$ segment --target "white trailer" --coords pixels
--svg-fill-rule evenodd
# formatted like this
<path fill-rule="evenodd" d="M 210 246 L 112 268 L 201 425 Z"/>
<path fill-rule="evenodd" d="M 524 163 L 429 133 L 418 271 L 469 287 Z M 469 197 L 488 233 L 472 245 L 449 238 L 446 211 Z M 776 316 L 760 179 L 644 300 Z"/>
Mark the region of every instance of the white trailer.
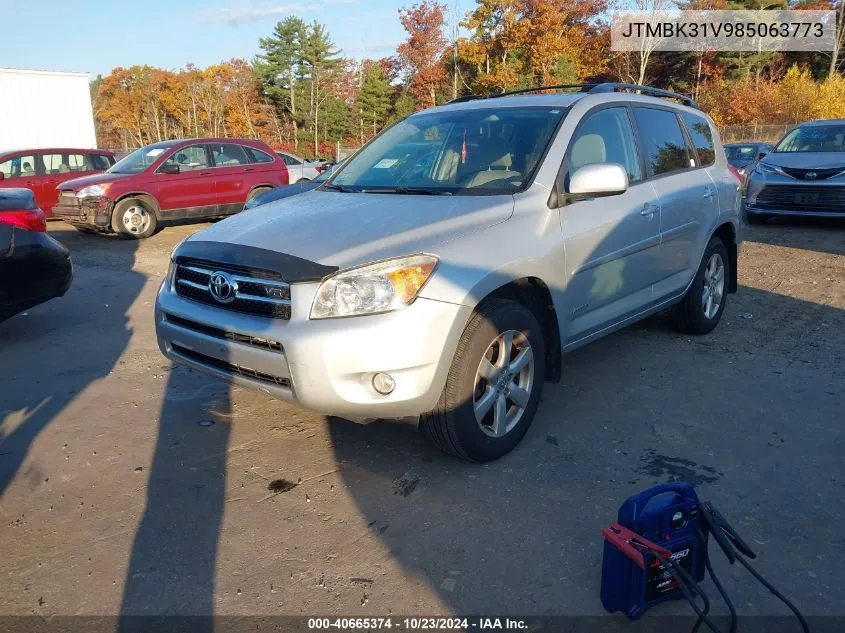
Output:
<path fill-rule="evenodd" d="M 89 74 L 83 73 L 20 70 L 0 68 L 0 151 L 15 149 L 37 149 L 54 147 L 96 149 L 96 139 L 89 85 Z"/>

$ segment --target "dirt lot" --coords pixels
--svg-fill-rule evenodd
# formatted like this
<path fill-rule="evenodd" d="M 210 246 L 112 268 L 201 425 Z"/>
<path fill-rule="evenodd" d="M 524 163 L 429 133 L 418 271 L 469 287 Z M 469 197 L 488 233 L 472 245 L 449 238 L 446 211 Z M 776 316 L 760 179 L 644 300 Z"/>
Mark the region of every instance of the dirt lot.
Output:
<path fill-rule="evenodd" d="M 324 417 L 172 367 L 158 353 L 151 310 L 172 246 L 201 225 L 171 227 L 142 243 L 82 235 L 55 223 L 49 232 L 72 250 L 77 278 L 68 295 L 0 324 L 0 541 L 2 614 L 418 614 L 423 613 L 600 614 L 601 527 L 611 521 L 625 497 L 653 484 L 675 478 L 695 482 L 760 553 L 759 568 L 809 614 L 845 614 L 845 545 L 843 387 L 845 383 L 845 224 L 789 222 L 749 229 L 740 264 L 740 292 L 730 298 L 722 323 L 711 336 L 693 339 L 673 333 L 658 317 L 566 356 L 562 384 L 547 386 L 541 411 L 521 446 L 511 455 L 486 467 L 463 464 L 437 453 L 408 425 L 377 423 L 363 426 Z M 718 557 L 718 565 L 742 614 L 785 613 L 772 597 Z M 273 496 L 267 485 L 279 477 L 299 485 Z"/>

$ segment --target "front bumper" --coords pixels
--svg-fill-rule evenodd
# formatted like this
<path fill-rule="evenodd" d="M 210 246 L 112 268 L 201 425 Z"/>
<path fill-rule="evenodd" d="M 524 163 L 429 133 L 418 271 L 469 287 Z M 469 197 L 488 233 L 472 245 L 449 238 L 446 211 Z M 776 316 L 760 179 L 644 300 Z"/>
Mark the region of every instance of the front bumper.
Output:
<path fill-rule="evenodd" d="M 290 321 L 239 313 L 186 299 L 173 292 L 166 281 L 159 292 L 155 313 L 156 332 L 161 351 L 173 361 L 240 386 L 258 391 L 327 415 L 364 418 L 399 418 L 419 415 L 434 408 L 443 389 L 459 338 L 472 312 L 470 307 L 421 298 L 405 309 L 390 313 L 338 319 L 312 320 L 306 318 L 317 284 L 294 284 L 291 288 L 294 310 Z M 390 395 L 381 395 L 372 387 L 372 377 L 379 372 L 387 372 L 394 378 L 396 386 Z"/>
<path fill-rule="evenodd" d="M 747 215 L 806 217 L 845 217 L 845 178 L 839 177 L 816 181 L 810 181 L 773 174 L 762 175 L 753 171 L 749 177 L 746 190 L 745 211 Z"/>
<path fill-rule="evenodd" d="M 68 200 L 63 198 L 58 204 L 53 207 L 53 216 L 73 225 L 98 230 L 107 230 L 111 223 L 111 217 L 114 204 L 109 198 L 88 198 Z"/>

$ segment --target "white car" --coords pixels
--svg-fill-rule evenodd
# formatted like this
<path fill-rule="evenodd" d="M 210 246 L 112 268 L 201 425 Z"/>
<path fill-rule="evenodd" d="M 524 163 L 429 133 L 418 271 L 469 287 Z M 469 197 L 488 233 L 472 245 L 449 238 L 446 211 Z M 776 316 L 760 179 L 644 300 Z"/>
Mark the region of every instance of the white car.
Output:
<path fill-rule="evenodd" d="M 289 184 L 312 180 L 318 176 L 322 171 L 322 163 L 312 163 L 298 156 L 284 152 L 278 151 L 276 152 L 287 166 L 289 177 Z"/>

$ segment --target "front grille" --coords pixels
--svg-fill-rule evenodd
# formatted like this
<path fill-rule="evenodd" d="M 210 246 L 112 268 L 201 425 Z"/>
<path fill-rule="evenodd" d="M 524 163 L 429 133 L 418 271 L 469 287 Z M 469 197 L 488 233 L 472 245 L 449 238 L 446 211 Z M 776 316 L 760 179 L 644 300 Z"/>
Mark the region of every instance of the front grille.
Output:
<path fill-rule="evenodd" d="M 207 366 L 213 367 L 234 375 L 238 375 L 259 381 L 287 388 L 291 387 L 290 379 L 258 371 L 245 367 L 233 364 L 223 360 L 208 356 L 173 343 L 172 350 L 179 355 L 188 359 Z"/>
<path fill-rule="evenodd" d="M 822 211 L 845 212 L 845 186 L 809 186 L 791 185 L 781 186 L 771 185 L 763 188 L 752 205 L 756 208 L 764 208 L 798 211 Z"/>
<path fill-rule="evenodd" d="M 280 342 L 260 337 L 257 337 L 231 332 L 170 314 L 164 314 L 166 321 L 187 329 L 205 334 L 222 340 L 226 340 L 276 352 L 281 352 L 283 348 Z"/>
<path fill-rule="evenodd" d="M 288 320 L 291 312 L 290 287 L 277 273 L 245 267 L 219 264 L 204 261 L 181 258 L 177 261 L 175 276 L 175 290 L 179 295 L 192 300 L 222 308 L 255 315 Z M 233 292 L 233 300 L 228 303 L 220 301 L 212 294 L 210 287 L 211 275 L 216 272 L 224 272 L 237 287 Z"/>
<path fill-rule="evenodd" d="M 845 172 L 845 165 L 844 167 L 819 169 L 810 169 L 794 168 L 780 167 L 787 174 L 795 178 L 806 180 L 824 180 L 839 174 Z M 807 178 L 808 173 L 814 174 L 812 178 Z"/>

